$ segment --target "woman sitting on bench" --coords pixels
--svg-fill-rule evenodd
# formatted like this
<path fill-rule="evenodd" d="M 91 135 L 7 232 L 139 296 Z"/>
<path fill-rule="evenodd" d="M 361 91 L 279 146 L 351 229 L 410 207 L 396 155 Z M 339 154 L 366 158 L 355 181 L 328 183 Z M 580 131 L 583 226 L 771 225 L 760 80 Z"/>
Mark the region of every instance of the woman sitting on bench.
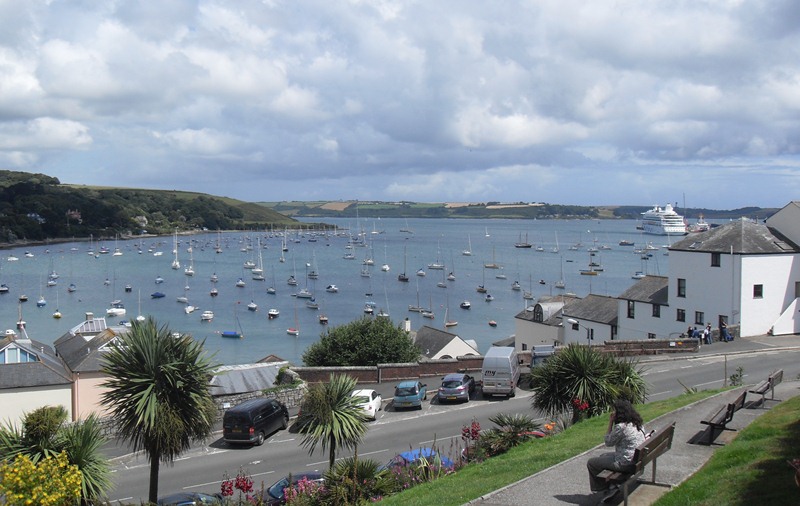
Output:
<path fill-rule="evenodd" d="M 618 490 L 616 484 L 610 487 L 608 481 L 596 477 L 602 470 L 610 470 L 618 472 L 634 472 L 631 466 L 636 448 L 645 440 L 642 417 L 633 407 L 629 400 L 619 399 L 614 402 L 613 410 L 610 416 L 608 429 L 604 439 L 606 446 L 614 446 L 616 451 L 607 453 L 589 459 L 587 464 L 592 492 L 609 492 L 605 495 L 604 500 L 614 496 Z"/>

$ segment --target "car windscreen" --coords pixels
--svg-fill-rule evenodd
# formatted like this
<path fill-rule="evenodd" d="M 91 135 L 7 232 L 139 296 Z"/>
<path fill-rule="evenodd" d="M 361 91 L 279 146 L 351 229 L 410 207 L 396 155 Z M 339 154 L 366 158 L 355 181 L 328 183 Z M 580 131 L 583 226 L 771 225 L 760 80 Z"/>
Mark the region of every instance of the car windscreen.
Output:
<path fill-rule="evenodd" d="M 273 485 L 268 489 L 268 494 L 272 497 L 278 499 L 282 499 L 284 495 L 284 491 L 288 484 L 288 479 L 284 478 Z"/>
<path fill-rule="evenodd" d="M 462 382 L 458 380 L 452 380 L 448 381 L 443 381 L 442 386 L 444 388 L 451 388 L 449 389 L 461 387 L 462 383 Z"/>
<path fill-rule="evenodd" d="M 412 387 L 398 387 L 395 391 L 395 395 L 398 396 L 413 396 L 417 394 L 416 389 Z"/>
<path fill-rule="evenodd" d="M 358 404 L 366 404 L 370 402 L 370 397 L 368 396 L 355 396 L 354 398 Z"/>

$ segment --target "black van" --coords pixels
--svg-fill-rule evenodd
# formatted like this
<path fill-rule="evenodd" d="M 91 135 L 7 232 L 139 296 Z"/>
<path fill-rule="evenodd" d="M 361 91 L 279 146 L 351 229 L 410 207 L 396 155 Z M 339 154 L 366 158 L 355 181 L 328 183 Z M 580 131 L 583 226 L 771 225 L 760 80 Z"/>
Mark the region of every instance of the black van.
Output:
<path fill-rule="evenodd" d="M 226 411 L 223 418 L 223 438 L 227 443 L 242 444 L 253 444 L 259 447 L 264 441 L 266 436 L 280 429 L 284 429 L 288 426 L 289 416 L 286 406 L 274 398 L 259 398 L 246 401 Z"/>

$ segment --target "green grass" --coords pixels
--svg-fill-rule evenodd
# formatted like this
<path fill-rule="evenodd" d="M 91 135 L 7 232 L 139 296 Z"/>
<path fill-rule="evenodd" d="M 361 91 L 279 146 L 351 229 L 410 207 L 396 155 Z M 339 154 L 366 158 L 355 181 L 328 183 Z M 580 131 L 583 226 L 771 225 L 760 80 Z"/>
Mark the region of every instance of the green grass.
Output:
<path fill-rule="evenodd" d="M 716 450 L 707 464 L 688 480 L 662 497 L 655 504 L 659 506 L 686 505 L 743 505 L 764 504 L 777 505 L 800 504 L 800 491 L 794 482 L 794 471 L 787 465 L 787 460 L 800 458 L 800 396 L 772 405 L 769 411 L 763 414 L 742 430 L 732 442 Z"/>
<path fill-rule="evenodd" d="M 466 466 L 455 473 L 432 482 L 420 485 L 383 500 L 380 504 L 405 505 L 457 506 L 526 477 L 577 455 L 599 445 L 598 434 L 604 434 L 608 421 L 607 414 L 584 421 L 555 436 L 534 440 L 514 448 L 507 453 L 487 460 L 481 463 Z M 684 406 L 715 394 L 721 390 L 708 390 L 681 395 L 677 397 L 640 406 L 639 411 L 644 419 L 648 421 Z M 441 448 L 442 453 L 447 454 L 447 448 Z"/>

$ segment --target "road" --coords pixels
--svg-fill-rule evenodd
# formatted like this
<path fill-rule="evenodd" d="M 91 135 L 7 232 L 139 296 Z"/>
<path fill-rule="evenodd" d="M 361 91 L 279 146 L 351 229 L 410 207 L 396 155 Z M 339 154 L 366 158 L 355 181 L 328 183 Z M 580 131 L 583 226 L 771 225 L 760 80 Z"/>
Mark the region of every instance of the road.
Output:
<path fill-rule="evenodd" d="M 311 456 L 300 444 L 300 436 L 290 431 L 278 431 L 261 447 L 235 447 L 227 445 L 218 437 L 207 446 L 192 449 L 170 466 L 161 465 L 159 495 L 182 491 L 218 492 L 224 476 L 235 476 L 240 469 L 252 477 L 257 487 L 270 485 L 286 474 L 306 470 L 326 470 L 327 454 L 318 450 Z M 466 404 L 440 405 L 435 402 L 424 402 L 422 410 L 396 411 L 389 406 L 379 413 L 378 419 L 370 424 L 370 428 L 359 449 L 359 457 L 385 462 L 397 453 L 413 447 L 436 445 L 444 454 L 457 455 L 463 445 L 460 438 L 462 426 L 469 425 L 475 418 L 484 429 L 493 426 L 487 419 L 497 413 L 531 412 L 531 393 L 518 390 L 516 398 L 497 400 L 474 399 Z M 800 372 L 795 353 L 780 351 L 761 352 L 726 356 L 711 355 L 660 361 L 644 361 L 639 364 L 649 388 L 649 402 L 683 394 L 686 388 L 708 389 L 719 388 L 741 366 L 745 383 L 754 383 L 764 378 L 774 369 L 783 368 L 788 378 L 793 378 Z M 114 467 L 115 490 L 111 495 L 113 503 L 138 503 L 147 497 L 149 465 L 144 457 L 120 459 Z"/>

